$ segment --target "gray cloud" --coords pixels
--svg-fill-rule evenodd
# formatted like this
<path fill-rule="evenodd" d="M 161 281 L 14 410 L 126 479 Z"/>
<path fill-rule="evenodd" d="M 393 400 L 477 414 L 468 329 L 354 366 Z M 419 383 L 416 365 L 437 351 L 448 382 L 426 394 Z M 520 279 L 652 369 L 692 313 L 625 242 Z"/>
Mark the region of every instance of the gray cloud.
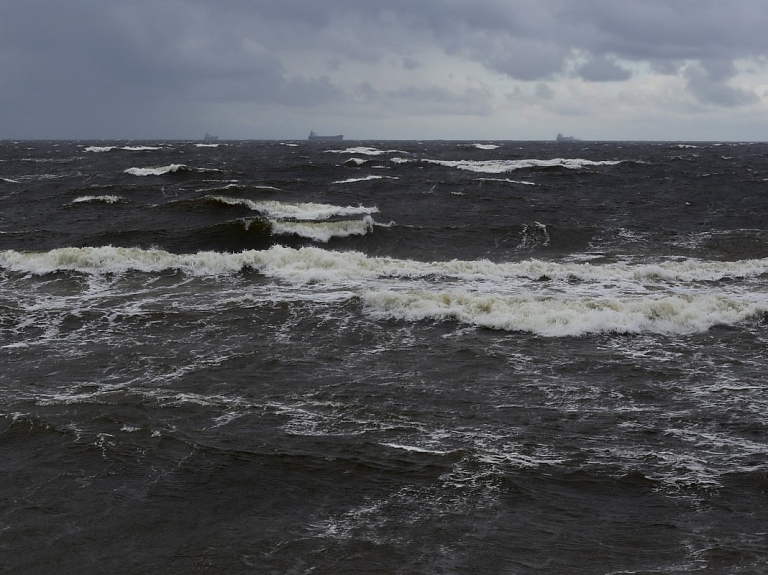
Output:
<path fill-rule="evenodd" d="M 733 87 L 727 84 L 728 79 L 735 75 L 735 70 L 732 70 L 732 66 L 725 66 L 721 63 L 711 64 L 702 66 L 693 64 L 685 68 L 685 75 L 689 92 L 695 96 L 701 103 L 713 105 L 731 107 L 741 106 L 754 103 L 759 100 L 758 96 L 754 93 Z"/>
<path fill-rule="evenodd" d="M 624 63 L 645 64 L 654 73 L 682 77 L 689 93 L 708 106 L 731 108 L 758 102 L 758 96 L 735 85 L 735 60 L 763 59 L 768 53 L 768 13 L 762 0 L 727 3 L 717 0 L 653 0 L 625 3 L 605 0 L 390 0 L 369 3 L 352 0 L 220 0 L 215 3 L 198 0 L 27 0 L 0 4 L 0 72 L 4 81 L 0 96 L 0 123 L 21 135 L 31 126 L 58 130 L 62 136 L 81 126 L 88 137 L 182 129 L 191 120 L 230 103 L 312 110 L 360 101 L 391 107 L 392 114 L 401 114 L 407 101 L 422 114 L 431 101 L 437 110 L 480 115 L 489 113 L 491 95 L 488 90 L 464 87 L 460 81 L 441 87 L 432 75 L 420 85 L 392 88 L 386 76 L 358 77 L 354 71 L 365 65 L 375 70 L 390 58 L 404 74 L 429 74 L 434 63 L 427 54 L 440 54 L 479 66 L 510 81 L 554 83 L 574 73 L 590 82 L 624 82 L 633 76 Z M 548 88 L 537 95 L 543 100 L 565 93 Z M 589 54 L 588 62 L 574 66 L 582 54 Z M 321 64 L 296 66 L 314 58 Z"/>
<path fill-rule="evenodd" d="M 595 58 L 590 58 L 588 62 L 577 69 L 577 73 L 585 80 L 595 82 L 620 81 L 629 79 L 632 75 L 630 71 L 617 64 L 615 60 L 609 56 L 603 56 Z"/>

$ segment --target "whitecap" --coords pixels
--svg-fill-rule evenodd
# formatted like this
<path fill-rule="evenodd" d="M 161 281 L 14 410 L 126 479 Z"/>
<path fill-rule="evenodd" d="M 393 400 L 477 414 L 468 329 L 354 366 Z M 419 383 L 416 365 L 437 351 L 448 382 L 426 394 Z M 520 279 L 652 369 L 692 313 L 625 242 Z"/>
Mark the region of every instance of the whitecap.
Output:
<path fill-rule="evenodd" d="M 394 153 L 407 153 L 407 152 L 396 150 L 380 150 L 376 148 L 368 147 L 355 147 L 353 148 L 348 148 L 344 150 L 326 150 L 326 153 L 351 154 L 358 154 L 375 156 Z"/>
<path fill-rule="evenodd" d="M 272 233 L 276 235 L 296 235 L 316 241 L 326 243 L 333 238 L 340 238 L 361 235 L 365 235 L 373 230 L 374 223 L 370 215 L 360 220 L 350 220 L 326 222 L 271 222 Z"/>
<path fill-rule="evenodd" d="M 476 143 L 472 146 L 478 149 L 485 150 L 492 150 L 497 149 L 501 146 L 493 144 L 488 144 Z"/>
<path fill-rule="evenodd" d="M 278 219 L 287 219 L 313 221 L 328 219 L 334 217 L 341 217 L 357 215 L 367 215 L 379 212 L 378 207 L 352 206 L 338 206 L 329 204 L 311 203 L 294 203 L 275 201 L 255 201 L 243 198 L 234 198 L 222 196 L 211 196 L 211 200 L 230 205 L 241 205 L 264 214 L 269 218 Z"/>
<path fill-rule="evenodd" d="M 73 200 L 72 199 L 72 203 L 89 203 L 93 202 L 116 203 L 126 200 L 123 197 L 114 195 L 105 195 L 103 196 L 85 196 L 79 197 Z"/>
<path fill-rule="evenodd" d="M 622 161 L 595 161 L 583 159 L 574 159 L 557 158 L 549 160 L 526 159 L 522 160 L 488 160 L 482 161 L 460 160 L 456 161 L 438 160 L 423 160 L 427 162 L 468 171 L 486 173 L 502 173 L 521 169 L 562 167 L 568 169 L 583 169 L 584 167 L 607 166 L 617 165 Z"/>
<path fill-rule="evenodd" d="M 134 167 L 124 170 L 124 173 L 136 176 L 159 176 L 178 172 L 189 171 L 188 165 L 180 164 L 169 164 L 171 165 L 152 168 L 140 168 Z"/>

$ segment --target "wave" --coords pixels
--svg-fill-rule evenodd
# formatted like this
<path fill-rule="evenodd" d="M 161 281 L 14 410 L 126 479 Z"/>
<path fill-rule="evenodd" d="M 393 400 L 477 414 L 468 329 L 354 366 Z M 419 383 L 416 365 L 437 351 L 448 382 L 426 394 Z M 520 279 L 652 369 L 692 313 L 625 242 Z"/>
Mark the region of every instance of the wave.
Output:
<path fill-rule="evenodd" d="M 43 252 L 0 251 L 0 268 L 11 272 L 40 275 L 65 271 L 100 275 L 132 271 L 156 273 L 172 270 L 195 276 L 234 275 L 250 268 L 269 277 L 313 290 L 342 287 L 359 295 L 364 311 L 374 317 L 406 321 L 456 321 L 473 326 L 510 331 L 522 331 L 548 337 L 577 336 L 598 333 L 634 333 L 687 334 L 705 331 L 716 325 L 734 325 L 768 313 L 768 303 L 763 284 L 729 281 L 713 287 L 713 280 L 768 274 L 768 259 L 731 262 L 688 261 L 654 265 L 593 265 L 532 261 L 503 264 L 481 261 L 423 262 L 391 258 L 370 257 L 358 252 L 337 252 L 314 247 L 293 248 L 275 245 L 263 250 L 251 249 L 236 253 L 211 251 L 177 255 L 163 250 L 115 247 L 61 248 Z M 246 232 L 251 225 L 257 234 L 289 234 L 324 242 L 334 238 L 368 234 L 375 225 L 370 216 L 358 221 L 300 222 L 243 222 Z M 686 283 L 664 283 L 660 275 Z"/>
<path fill-rule="evenodd" d="M 111 204 L 121 202 L 126 200 L 123 197 L 114 195 L 105 195 L 101 196 L 85 196 L 79 197 L 71 201 L 73 204 L 78 203 L 85 203 L 102 202 Z"/>
<path fill-rule="evenodd" d="M 219 202 L 226 205 L 240 205 L 261 213 L 270 218 L 279 219 L 287 219 L 309 221 L 325 220 L 335 217 L 341 217 L 357 215 L 370 215 L 379 211 L 377 207 L 351 206 L 345 207 L 327 204 L 311 203 L 291 203 L 276 201 L 255 201 L 243 198 L 234 198 L 223 196 L 210 196 L 206 199 L 215 202 Z"/>
<path fill-rule="evenodd" d="M 84 149 L 85 152 L 102 153 L 109 152 L 113 150 L 138 151 L 154 151 L 162 149 L 162 147 L 152 146 L 89 146 Z"/>
<path fill-rule="evenodd" d="M 547 337 L 578 336 L 599 333 L 633 333 L 688 334 L 702 332 L 716 325 L 733 325 L 768 312 L 768 302 L 748 302 L 716 295 L 692 296 L 647 297 L 623 301 L 611 299 L 582 298 L 574 299 L 529 296 L 517 297 L 502 297 L 463 292 L 413 292 L 371 291 L 363 295 L 365 310 L 375 318 L 412 321 L 431 320 L 450 320 L 491 329 L 528 332 Z"/>
<path fill-rule="evenodd" d="M 373 220 L 369 215 L 360 220 L 323 222 L 271 222 L 273 235 L 296 235 L 316 241 L 326 243 L 333 238 L 338 238 L 365 235 L 373 230 L 374 224 Z"/>
<path fill-rule="evenodd" d="M 16 180 L 11 179 L 7 178 L 0 178 L 0 181 L 7 183 L 21 183 Z"/>
<path fill-rule="evenodd" d="M 517 289 L 512 280 L 522 279 L 537 285 L 574 286 L 574 282 L 583 282 L 588 286 L 635 286 L 640 293 L 648 292 L 645 287 L 657 289 L 680 282 L 686 284 L 707 283 L 768 275 L 768 258 L 730 262 L 714 262 L 689 260 L 651 264 L 618 264 L 562 263 L 534 260 L 509 263 L 496 263 L 486 260 L 420 261 L 387 257 L 372 257 L 356 251 L 337 252 L 314 247 L 290 248 L 275 246 L 265 251 L 247 250 L 239 253 L 171 254 L 159 249 L 103 247 L 60 248 L 44 252 L 20 252 L 13 250 L 0 251 L 0 268 L 23 273 L 48 273 L 63 270 L 97 273 L 133 269 L 139 271 L 159 271 L 167 269 L 185 269 L 190 266 L 205 274 L 205 262 L 218 261 L 209 270 L 214 276 L 222 269 L 240 272 L 245 266 L 268 270 L 269 275 L 306 283 L 328 280 L 371 279 L 380 278 L 459 280 Z"/>
<path fill-rule="evenodd" d="M 588 167 L 609 166 L 620 164 L 623 160 L 615 160 L 595 161 L 583 159 L 573 159 L 559 158 L 548 160 L 529 159 L 519 160 L 446 160 L 424 159 L 418 160 L 403 158 L 392 158 L 391 162 L 398 163 L 422 162 L 474 172 L 496 174 L 523 169 L 548 168 L 561 168 L 577 170 Z"/>
<path fill-rule="evenodd" d="M 180 173 L 193 171 L 189 167 L 183 164 L 171 164 L 166 166 L 151 168 L 140 168 L 134 167 L 124 170 L 124 173 L 136 176 L 156 176 L 165 175 L 171 173 Z"/>
<path fill-rule="evenodd" d="M 493 144 L 488 144 L 476 143 L 472 145 L 472 147 L 483 150 L 492 150 L 497 149 L 501 146 Z"/>
<path fill-rule="evenodd" d="M 370 147 L 356 147 L 352 148 L 348 148 L 343 150 L 326 150 L 326 153 L 349 154 L 358 154 L 374 156 L 396 153 L 407 154 L 408 152 L 397 150 L 382 150 Z"/>
<path fill-rule="evenodd" d="M 183 164 L 169 164 L 171 165 L 148 168 L 140 168 L 134 167 L 124 170 L 124 173 L 136 176 L 160 176 L 169 174 L 194 172 L 201 173 L 222 173 L 222 170 L 214 168 L 192 168 Z"/>

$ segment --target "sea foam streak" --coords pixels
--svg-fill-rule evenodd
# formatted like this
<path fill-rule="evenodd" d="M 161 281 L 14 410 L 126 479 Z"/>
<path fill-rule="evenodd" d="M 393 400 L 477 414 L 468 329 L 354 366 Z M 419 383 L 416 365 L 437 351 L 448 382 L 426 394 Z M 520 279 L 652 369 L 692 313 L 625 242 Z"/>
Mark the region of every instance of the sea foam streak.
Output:
<path fill-rule="evenodd" d="M 365 181 L 369 181 L 383 179 L 391 179 L 395 180 L 400 178 L 397 177 L 387 176 L 370 175 L 365 177 L 355 178 L 351 178 L 339 181 L 332 182 L 335 184 L 343 184 L 360 182 Z"/>

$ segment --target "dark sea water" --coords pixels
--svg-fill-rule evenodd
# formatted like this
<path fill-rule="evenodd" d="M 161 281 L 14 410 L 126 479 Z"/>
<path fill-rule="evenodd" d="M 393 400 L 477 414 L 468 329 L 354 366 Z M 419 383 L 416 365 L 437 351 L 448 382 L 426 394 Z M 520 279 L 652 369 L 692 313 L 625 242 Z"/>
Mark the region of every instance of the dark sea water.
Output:
<path fill-rule="evenodd" d="M 421 142 L 286 142 L 1 142 L 0 155 L 0 571 L 10 573 L 498 574 L 766 573 L 768 563 L 768 144 Z"/>

